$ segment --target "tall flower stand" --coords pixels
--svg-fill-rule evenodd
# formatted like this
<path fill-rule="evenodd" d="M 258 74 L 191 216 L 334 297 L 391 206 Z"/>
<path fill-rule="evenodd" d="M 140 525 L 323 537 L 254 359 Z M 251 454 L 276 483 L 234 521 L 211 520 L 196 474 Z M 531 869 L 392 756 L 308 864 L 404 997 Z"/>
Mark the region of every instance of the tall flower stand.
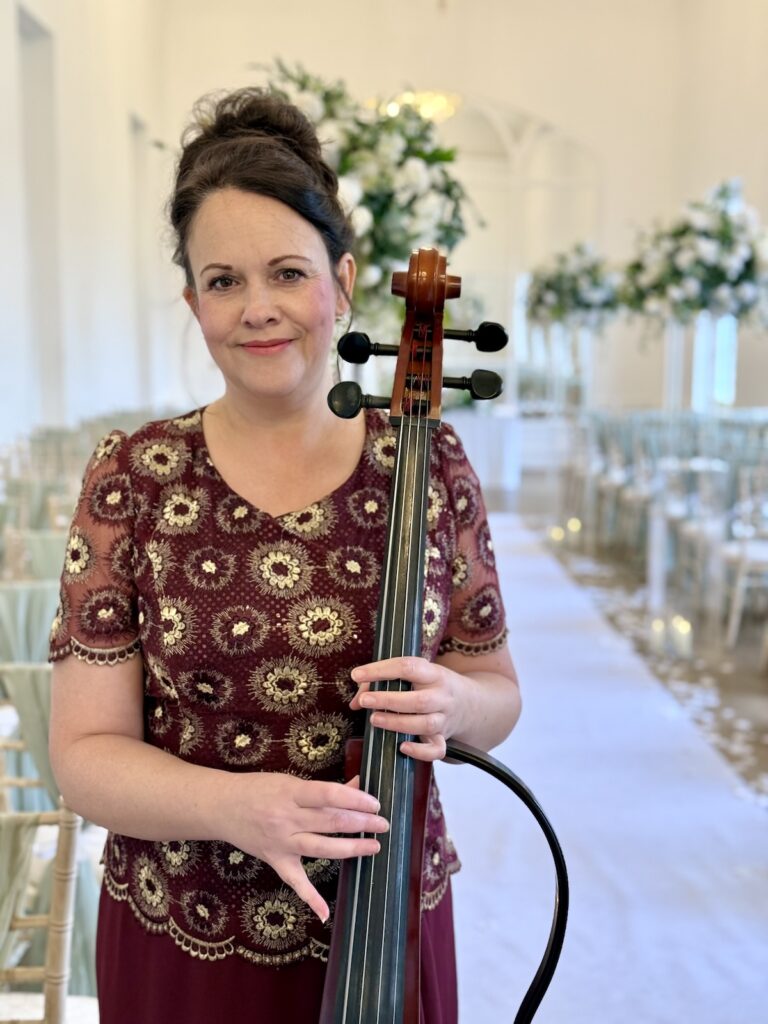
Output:
<path fill-rule="evenodd" d="M 686 406 L 685 393 L 685 366 L 686 344 L 686 328 L 682 323 L 676 320 L 668 320 L 665 326 L 664 337 L 663 407 L 666 412 L 680 412 Z"/>

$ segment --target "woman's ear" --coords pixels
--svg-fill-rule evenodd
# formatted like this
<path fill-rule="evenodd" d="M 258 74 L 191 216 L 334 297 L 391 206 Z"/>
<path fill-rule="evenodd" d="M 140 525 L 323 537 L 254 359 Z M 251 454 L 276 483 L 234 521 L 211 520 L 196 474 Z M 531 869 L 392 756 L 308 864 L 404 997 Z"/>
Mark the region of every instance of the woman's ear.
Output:
<path fill-rule="evenodd" d="M 195 289 L 190 286 L 186 286 L 183 290 L 183 297 L 196 318 L 199 319 L 199 312 L 197 296 Z"/>
<path fill-rule="evenodd" d="M 336 270 L 337 284 L 337 296 L 336 311 L 337 317 L 342 317 L 349 312 L 356 276 L 356 265 L 353 256 L 349 253 L 345 253 L 338 262 Z"/>

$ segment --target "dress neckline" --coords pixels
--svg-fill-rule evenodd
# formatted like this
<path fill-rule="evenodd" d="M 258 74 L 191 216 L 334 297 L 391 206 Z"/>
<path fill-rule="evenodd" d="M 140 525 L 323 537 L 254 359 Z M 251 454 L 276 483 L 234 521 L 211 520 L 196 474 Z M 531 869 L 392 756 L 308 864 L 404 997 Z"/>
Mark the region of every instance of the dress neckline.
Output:
<path fill-rule="evenodd" d="M 299 508 L 274 515 L 256 505 L 233 488 L 223 476 L 213 460 L 204 434 L 203 417 L 207 404 L 197 409 L 199 420 L 197 434 L 198 443 L 215 478 L 229 493 L 259 515 L 271 521 L 278 522 L 288 517 L 299 515 L 314 506 L 332 500 L 343 491 L 347 490 L 361 471 L 365 459 L 368 442 L 373 426 L 374 410 L 364 409 L 363 414 L 365 418 L 365 440 L 358 460 L 349 476 L 330 492 Z"/>

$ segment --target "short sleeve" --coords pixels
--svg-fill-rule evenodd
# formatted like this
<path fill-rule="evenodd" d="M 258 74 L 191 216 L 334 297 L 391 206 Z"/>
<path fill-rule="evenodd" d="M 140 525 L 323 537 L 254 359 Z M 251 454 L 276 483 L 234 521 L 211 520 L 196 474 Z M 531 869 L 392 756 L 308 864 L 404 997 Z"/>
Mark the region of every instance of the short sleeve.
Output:
<path fill-rule="evenodd" d="M 134 575 L 134 506 L 128 460 L 129 439 L 121 432 L 114 432 L 101 440 L 88 464 L 69 534 L 61 579 L 60 600 L 50 635 L 49 660 L 57 660 L 71 654 L 89 663 L 116 664 L 139 652 L 137 597 Z"/>
<path fill-rule="evenodd" d="M 486 509 L 479 481 L 469 462 L 459 439 L 450 425 L 443 424 L 437 439 L 438 462 L 453 518 L 455 542 L 452 560 L 452 587 L 449 614 L 438 653 L 453 651 L 469 655 L 480 655 L 500 649 L 506 644 L 507 629 L 493 546 Z"/>

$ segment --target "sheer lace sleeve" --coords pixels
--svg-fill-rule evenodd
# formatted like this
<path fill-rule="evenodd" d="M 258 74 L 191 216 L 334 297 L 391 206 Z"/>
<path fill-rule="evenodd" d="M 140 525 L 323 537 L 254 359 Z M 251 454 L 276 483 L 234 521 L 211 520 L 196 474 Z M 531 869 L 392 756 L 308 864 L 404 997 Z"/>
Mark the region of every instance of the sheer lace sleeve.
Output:
<path fill-rule="evenodd" d="M 443 424 L 437 439 L 437 449 L 441 471 L 455 525 L 455 546 L 452 565 L 453 587 L 447 624 L 438 653 L 452 651 L 472 655 L 488 653 L 505 646 L 507 634 L 505 615 L 486 510 L 479 482 L 468 460 L 460 441 L 450 425 Z"/>
<path fill-rule="evenodd" d="M 60 601 L 51 631 L 49 655 L 50 660 L 60 659 L 71 653 L 88 663 L 113 664 L 124 660 L 139 652 L 137 603 L 134 579 L 134 514 L 130 474 L 128 470 L 128 440 L 122 432 L 115 432 L 102 439 L 88 463 L 81 492 L 70 529 L 61 581 Z"/>

